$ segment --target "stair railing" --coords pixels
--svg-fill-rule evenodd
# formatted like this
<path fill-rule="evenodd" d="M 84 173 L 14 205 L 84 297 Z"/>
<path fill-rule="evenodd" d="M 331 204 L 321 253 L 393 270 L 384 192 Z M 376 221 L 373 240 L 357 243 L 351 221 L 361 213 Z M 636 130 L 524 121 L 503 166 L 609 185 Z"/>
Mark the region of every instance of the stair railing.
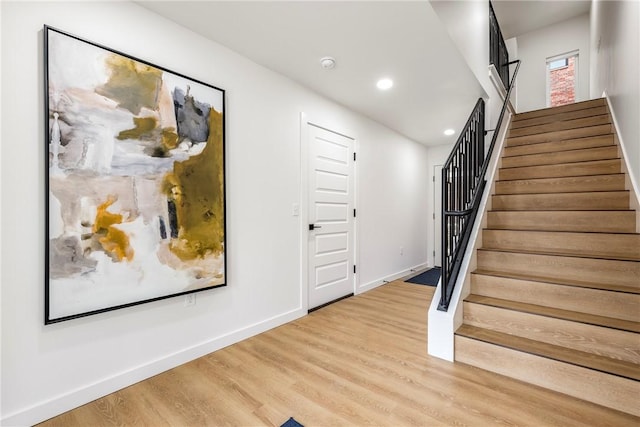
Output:
<path fill-rule="evenodd" d="M 490 64 L 493 64 L 498 72 L 505 88 L 506 88 L 509 82 L 509 56 L 503 36 L 491 2 L 489 0 L 489 31 L 490 41 L 489 45 L 490 49 Z"/>
<path fill-rule="evenodd" d="M 442 248 L 442 275 L 441 294 L 438 310 L 447 312 L 462 263 L 486 184 L 486 173 L 494 148 L 520 65 L 520 59 L 504 65 L 508 67 L 513 64 L 517 64 L 513 75 L 486 155 L 484 151 L 484 136 L 490 131 L 485 131 L 484 100 L 480 98 L 474 108 L 452 151 L 442 169 L 442 220 L 441 224 Z"/>

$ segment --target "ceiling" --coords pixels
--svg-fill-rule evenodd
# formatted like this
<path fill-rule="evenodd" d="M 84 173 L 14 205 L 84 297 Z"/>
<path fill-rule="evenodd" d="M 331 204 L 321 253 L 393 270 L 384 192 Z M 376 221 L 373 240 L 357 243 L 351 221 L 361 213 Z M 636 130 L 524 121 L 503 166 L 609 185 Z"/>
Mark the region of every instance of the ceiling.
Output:
<path fill-rule="evenodd" d="M 587 13 L 589 13 L 592 0 L 559 0 L 551 1 L 507 0 L 492 0 L 493 7 L 502 32 L 505 39 L 511 38 Z"/>
<path fill-rule="evenodd" d="M 285 76 L 312 90 L 425 145 L 439 145 L 454 142 L 478 97 L 484 96 L 484 91 L 462 57 L 428 1 L 190 1 L 140 0 L 138 4 L 233 50 L 257 63 Z M 507 38 L 587 12 L 590 1 L 573 1 L 496 1 L 493 6 Z M 394 88 L 384 92 L 377 90 L 374 83 L 383 76 L 394 79 Z M 326 55 L 336 59 L 336 67 L 331 70 L 322 69 L 320 59 Z M 451 136 L 444 136 L 443 131 L 449 127 L 457 131 Z"/>
<path fill-rule="evenodd" d="M 446 137 L 442 132 L 448 128 L 459 130 L 464 124 L 476 101 L 484 92 L 457 49 L 429 3 L 425 1 L 327 1 L 323 2 L 241 1 L 140 1 L 140 5 L 227 47 L 274 71 L 284 75 L 312 90 L 368 117 L 414 140 L 427 145 L 437 145 L 455 141 L 456 135 Z M 376 88 L 376 81 L 384 76 L 394 79 L 393 89 L 383 92 Z M 331 70 L 322 69 L 320 59 L 326 56 L 334 57 L 337 65 Z"/>

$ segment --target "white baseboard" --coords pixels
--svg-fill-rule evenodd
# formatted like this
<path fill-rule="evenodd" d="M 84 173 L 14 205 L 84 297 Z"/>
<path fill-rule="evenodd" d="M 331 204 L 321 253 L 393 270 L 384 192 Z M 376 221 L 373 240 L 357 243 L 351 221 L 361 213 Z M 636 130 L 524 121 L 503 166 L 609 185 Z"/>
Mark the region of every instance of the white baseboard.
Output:
<path fill-rule="evenodd" d="M 636 210 L 636 212 L 640 212 L 640 187 L 633 174 L 632 169 L 629 163 L 630 161 L 625 142 L 621 136 L 619 124 L 608 93 L 604 91 L 601 97 L 606 98 L 608 108 L 613 122 L 615 138 L 617 144 L 622 152 L 623 162 L 623 171 L 626 175 L 627 187 L 630 191 L 631 200 L 630 201 L 631 208 Z M 640 215 L 636 215 L 636 232 L 640 232 Z"/>
<path fill-rule="evenodd" d="M 428 262 L 425 262 L 401 271 L 367 283 L 359 286 L 358 289 L 357 294 L 359 294 L 370 290 L 389 282 L 399 279 L 419 270 L 429 267 Z"/>
<path fill-rule="evenodd" d="M 151 377 L 225 347 L 307 315 L 307 311 L 299 308 L 293 310 L 231 332 L 215 338 L 178 351 L 112 376 L 76 389 L 10 414 L 3 414 L 0 425 L 5 426 L 18 426 L 33 425 L 70 410 Z"/>

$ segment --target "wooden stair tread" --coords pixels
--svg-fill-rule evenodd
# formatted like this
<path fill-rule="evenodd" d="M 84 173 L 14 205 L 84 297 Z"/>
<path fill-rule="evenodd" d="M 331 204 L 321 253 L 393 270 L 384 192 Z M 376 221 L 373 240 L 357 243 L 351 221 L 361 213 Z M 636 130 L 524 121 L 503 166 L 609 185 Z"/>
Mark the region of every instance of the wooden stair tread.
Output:
<path fill-rule="evenodd" d="M 513 121 L 518 121 L 536 117 L 548 116 L 556 114 L 587 109 L 606 105 L 604 97 L 595 99 L 584 101 L 557 107 L 548 107 L 540 109 L 519 113 L 513 117 Z"/>
<path fill-rule="evenodd" d="M 577 163 L 587 161 L 619 159 L 618 147 L 614 146 L 606 146 L 604 147 L 582 148 L 573 150 L 557 151 L 546 153 L 525 154 L 503 158 L 502 163 L 502 168 L 510 168 L 515 167 L 544 165 Z"/>
<path fill-rule="evenodd" d="M 463 301 L 486 305 L 500 308 L 566 320 L 604 327 L 632 332 L 640 333 L 640 323 L 631 321 L 608 317 L 594 315 L 533 304 L 525 303 L 485 296 L 470 294 Z"/>
<path fill-rule="evenodd" d="M 544 165 L 523 166 L 517 167 L 501 167 L 498 172 L 498 176 L 500 180 L 512 180 L 542 178 L 570 177 L 617 174 L 621 172 L 621 160 L 617 157 L 616 159 L 594 160 L 571 163 L 563 163 Z"/>
<path fill-rule="evenodd" d="M 520 155 L 546 153 L 569 151 L 579 149 L 611 146 L 615 146 L 614 135 L 610 133 L 596 136 L 539 143 L 507 147 L 504 150 L 504 157 L 508 157 Z"/>
<path fill-rule="evenodd" d="M 510 277 L 471 273 L 470 277 L 471 293 L 474 294 L 558 308 L 573 311 L 578 311 L 596 315 L 640 322 L 640 294 L 615 291 L 568 285 Z"/>
<path fill-rule="evenodd" d="M 512 121 L 511 128 L 514 129 L 531 126 L 579 118 L 589 117 L 608 114 L 607 107 L 603 105 L 584 109 L 565 112 L 566 113 L 556 113 L 556 114 L 538 117 L 534 117 L 527 119 L 526 118 L 518 120 Z"/>
<path fill-rule="evenodd" d="M 487 224 L 489 228 L 498 229 L 527 230 L 570 231 L 606 232 L 625 233 L 636 233 L 636 215 L 634 210 L 578 210 L 556 211 L 534 210 L 521 211 L 497 210 L 488 211 Z"/>
<path fill-rule="evenodd" d="M 463 318 L 462 323 L 512 335 L 539 341 L 629 362 L 640 365 L 640 334 L 626 330 L 612 328 L 605 326 L 515 309 L 507 308 L 499 305 L 478 303 L 466 300 L 463 303 Z M 522 301 L 518 299 L 504 298 L 497 295 L 485 295 L 485 296 L 531 304 L 540 304 L 536 301 Z M 541 304 L 547 307 L 584 313 L 582 309 L 568 308 L 545 304 Z M 638 322 L 640 319 L 627 319 L 600 313 L 586 313 L 592 315 L 610 317 Z"/>
<path fill-rule="evenodd" d="M 610 191 L 594 192 L 597 193 L 602 193 L 623 194 L 627 195 L 629 194 L 629 190 L 613 190 L 615 191 Z M 530 196 L 541 195 L 546 196 L 546 195 L 550 196 L 554 196 L 556 194 L 538 193 L 531 193 L 533 194 L 528 194 L 520 195 L 516 194 L 512 195 L 501 195 L 504 196 Z M 590 191 L 585 191 L 587 192 L 567 192 L 562 194 L 584 194 L 595 193 Z M 630 209 L 626 209 L 624 210 L 628 210 Z M 496 181 L 499 182 L 501 181 Z"/>
<path fill-rule="evenodd" d="M 596 288 L 606 289 L 609 284 L 640 290 L 640 262 L 636 261 L 614 260 L 568 256 L 511 252 L 479 248 L 476 255 L 478 269 L 499 271 L 508 274 L 526 275 L 533 279 L 539 279 L 543 281 L 559 283 L 569 283 L 584 282 L 594 284 Z"/>
<path fill-rule="evenodd" d="M 608 114 L 603 114 L 598 116 L 582 117 L 566 120 L 554 121 L 541 124 L 515 128 L 511 128 L 508 133 L 509 138 L 532 135 L 565 130 L 577 129 L 592 126 L 602 125 L 611 123 L 611 120 Z"/>
<path fill-rule="evenodd" d="M 558 193 L 583 191 L 587 192 L 608 191 L 625 191 L 625 175 L 621 173 L 616 174 L 589 175 L 570 177 L 536 178 L 505 180 L 499 180 L 495 181 L 496 187 L 496 194 L 550 193 Z"/>
<path fill-rule="evenodd" d="M 629 414 L 640 417 L 640 406 L 638 406 L 638 396 L 640 396 L 640 382 L 627 378 L 529 353 L 456 334 L 454 338 L 456 350 L 455 360 L 470 365 L 571 396 Z M 638 423 L 636 417 L 630 424 Z"/>
<path fill-rule="evenodd" d="M 530 249 L 524 250 L 482 246 L 480 250 L 488 250 L 509 253 L 555 256 L 580 258 L 605 260 L 620 261 L 627 261 L 636 262 L 640 261 L 638 258 L 625 257 L 621 256 L 611 256 L 610 254 L 604 253 L 585 254 L 575 251 L 564 251 L 542 250 L 536 250 Z"/>
<path fill-rule="evenodd" d="M 554 283 L 561 285 L 587 288 L 618 292 L 634 294 L 640 294 L 640 288 L 635 288 L 630 286 L 611 284 L 596 283 L 574 280 L 552 278 L 541 275 L 529 274 L 521 274 L 509 272 L 504 272 L 495 270 L 481 269 L 477 269 L 470 274 L 475 274 L 508 278 L 538 282 L 549 283 L 553 284 Z"/>
<path fill-rule="evenodd" d="M 618 157 L 613 159 L 607 159 L 591 160 L 575 162 L 569 162 L 541 165 L 502 167 L 499 169 L 500 179 L 504 181 L 509 180 L 502 177 L 503 174 L 516 171 L 521 173 L 527 171 L 540 171 L 545 173 L 539 178 L 557 178 L 571 176 L 598 175 L 608 175 L 621 173 L 620 169 L 616 169 L 621 163 Z M 589 170 L 585 172 L 577 172 L 573 170 L 587 169 L 588 168 L 597 168 L 595 171 Z M 562 172 L 556 175 L 556 171 Z"/>
<path fill-rule="evenodd" d="M 512 349 L 547 358 L 630 379 L 640 382 L 640 366 L 636 364 L 567 348 L 520 337 L 463 324 L 456 332 L 457 335 Z"/>
<path fill-rule="evenodd" d="M 590 258 L 640 261 L 640 234 L 634 233 L 591 233 L 567 231 L 527 230 L 508 230 L 485 228 L 483 232 L 483 248 L 502 250 L 512 252 L 544 254 Z M 536 245 L 539 249 L 531 247 Z"/>
<path fill-rule="evenodd" d="M 506 147 L 522 145 L 556 141 L 560 140 L 594 136 L 601 135 L 610 134 L 613 129 L 611 124 L 604 124 L 600 125 L 597 125 L 572 129 L 550 131 L 528 135 L 512 137 L 508 137 L 506 141 Z"/>
<path fill-rule="evenodd" d="M 550 193 L 501 194 L 496 194 L 492 196 L 492 205 L 496 210 L 527 211 L 533 209 L 540 209 L 550 211 L 558 210 L 563 211 L 590 210 L 629 210 L 629 191 L 603 191 L 598 193 L 584 192 Z"/>
<path fill-rule="evenodd" d="M 640 262 L 640 260 L 636 258 L 617 256 L 611 256 L 610 254 L 604 253 L 587 254 L 575 251 L 560 251 L 546 250 L 524 249 L 513 249 L 501 247 L 491 247 L 483 246 L 478 249 L 480 250 L 525 255 L 535 255 L 552 256 L 570 258 L 577 258 L 589 260 L 621 261 L 630 262 Z"/>

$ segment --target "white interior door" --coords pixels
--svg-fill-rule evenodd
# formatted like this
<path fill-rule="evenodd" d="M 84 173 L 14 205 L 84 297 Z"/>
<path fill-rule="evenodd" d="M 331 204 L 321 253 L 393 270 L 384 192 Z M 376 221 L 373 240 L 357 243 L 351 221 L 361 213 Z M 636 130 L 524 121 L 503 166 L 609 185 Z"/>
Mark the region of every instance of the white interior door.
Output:
<path fill-rule="evenodd" d="M 313 125 L 308 123 L 309 197 L 308 218 L 309 222 L 308 241 L 308 291 L 309 310 L 353 293 L 354 289 L 354 210 L 355 206 L 354 189 L 354 140 L 334 132 Z"/>
<path fill-rule="evenodd" d="M 442 237 L 441 233 L 442 213 L 442 165 L 434 165 L 434 192 L 433 190 L 434 197 L 433 205 L 434 207 L 434 253 L 433 251 L 434 259 L 434 266 L 442 266 L 441 257 L 441 243 Z"/>

